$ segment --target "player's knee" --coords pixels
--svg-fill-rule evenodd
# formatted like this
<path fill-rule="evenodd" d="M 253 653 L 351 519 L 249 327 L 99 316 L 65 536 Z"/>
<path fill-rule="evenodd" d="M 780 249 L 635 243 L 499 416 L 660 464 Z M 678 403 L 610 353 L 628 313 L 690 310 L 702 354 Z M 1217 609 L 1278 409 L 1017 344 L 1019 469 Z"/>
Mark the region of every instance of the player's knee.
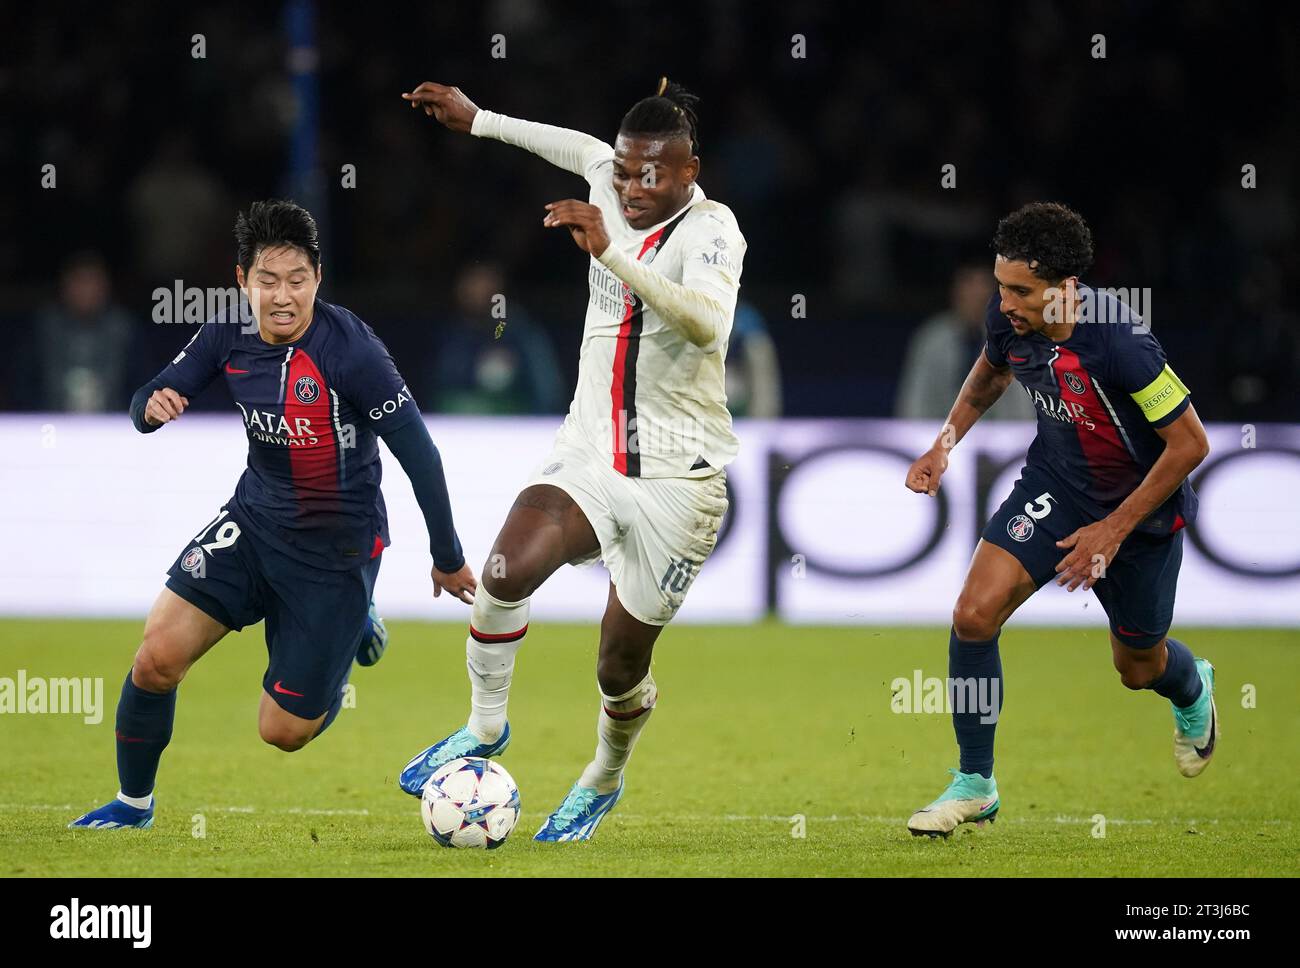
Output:
<path fill-rule="evenodd" d="M 508 603 L 518 602 L 530 597 L 536 589 L 536 583 L 529 574 L 521 574 L 522 569 L 503 568 L 499 575 L 485 569 L 481 581 L 482 586 L 497 600 Z"/>
<path fill-rule="evenodd" d="M 303 748 L 310 741 L 314 729 L 314 725 L 305 730 L 294 724 L 289 724 L 273 720 L 264 720 L 259 723 L 259 731 L 262 741 L 285 752 L 294 752 Z"/>
<path fill-rule="evenodd" d="M 952 615 L 952 626 L 959 640 L 981 642 L 991 639 L 999 633 L 999 627 L 996 613 L 985 604 L 963 598 L 959 598 Z"/>
<path fill-rule="evenodd" d="M 161 693 L 169 692 L 179 684 L 184 675 L 185 669 L 181 664 L 167 659 L 168 651 L 158 631 L 146 628 L 145 636 L 134 660 L 132 671 L 132 679 L 136 686 L 148 692 Z"/>
<path fill-rule="evenodd" d="M 491 556 L 482 569 L 480 584 L 493 598 L 502 603 L 517 603 L 529 598 L 541 583 L 538 576 L 541 571 L 537 566 L 533 555 L 524 548 L 506 548 L 494 547 Z"/>
<path fill-rule="evenodd" d="M 616 653 L 603 655 L 598 659 L 597 670 L 598 684 L 603 694 L 609 696 L 619 696 L 631 691 L 644 679 L 646 672 L 641 663 L 633 661 L 628 657 Z"/>

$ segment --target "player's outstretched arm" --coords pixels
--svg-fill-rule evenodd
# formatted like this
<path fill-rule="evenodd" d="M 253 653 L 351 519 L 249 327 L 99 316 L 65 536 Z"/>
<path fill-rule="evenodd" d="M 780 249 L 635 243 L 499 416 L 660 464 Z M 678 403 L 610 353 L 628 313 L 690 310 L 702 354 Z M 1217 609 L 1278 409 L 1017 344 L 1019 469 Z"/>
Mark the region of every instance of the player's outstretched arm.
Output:
<path fill-rule="evenodd" d="M 413 91 L 400 95 L 414 108 L 423 108 L 426 115 L 434 117 L 450 130 L 497 140 L 523 148 L 572 173 L 585 176 L 591 166 L 613 156 L 612 147 L 592 136 L 574 130 L 517 119 L 478 108 L 459 88 L 426 81 L 417 86 Z"/>
<path fill-rule="evenodd" d="M 1011 367 L 994 367 L 982 349 L 964 383 L 937 438 L 931 448 L 910 466 L 905 485 L 915 492 L 935 496 L 940 486 L 940 480 L 948 465 L 948 454 L 976 422 L 1003 395 L 1013 378 Z"/>
<path fill-rule="evenodd" d="M 453 522 L 449 496 L 440 455 L 422 419 L 412 419 L 381 436 L 410 479 L 416 498 L 426 522 L 434 565 L 431 573 L 434 583 L 434 598 L 444 590 L 467 604 L 472 604 L 477 585 L 472 569 L 467 565 Z"/>

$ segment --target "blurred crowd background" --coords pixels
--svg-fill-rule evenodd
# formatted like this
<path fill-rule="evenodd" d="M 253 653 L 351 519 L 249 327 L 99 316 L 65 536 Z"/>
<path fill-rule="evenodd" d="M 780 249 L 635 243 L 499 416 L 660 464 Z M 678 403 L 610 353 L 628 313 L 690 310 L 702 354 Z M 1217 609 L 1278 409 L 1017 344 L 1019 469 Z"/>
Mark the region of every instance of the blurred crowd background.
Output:
<path fill-rule="evenodd" d="M 1064 200 L 1090 220 L 1098 248 L 1089 284 L 1151 289 L 1150 321 L 1206 420 L 1300 421 L 1300 322 L 1291 293 L 1300 279 L 1297 238 L 1300 36 L 1290 7 L 1217 3 L 1090 2 L 849 4 L 715 0 L 676 5 L 607 0 L 599 5 L 512 0 L 381 6 L 291 0 L 281 3 L 38 5 L 6 18 L 0 70 L 0 321 L 9 339 L 0 367 L 0 410 L 116 410 L 188 340 L 193 328 L 152 321 L 156 288 L 233 286 L 235 212 L 259 197 L 293 197 L 314 211 L 323 230 L 324 298 L 351 307 L 384 338 L 425 412 L 561 413 L 571 396 L 587 295 L 585 259 L 566 234 L 541 228 L 543 203 L 586 194 L 581 181 L 511 147 L 449 133 L 398 98 L 424 79 L 459 85 L 481 107 L 613 138 L 622 114 L 666 74 L 700 94 L 701 186 L 734 209 L 749 245 L 729 366 L 729 392 L 737 415 L 943 417 L 981 342 L 983 305 L 993 288 L 988 240 L 1000 216 L 1030 199 Z M 491 313 L 495 293 L 506 296 L 506 328 Z M 229 406 L 217 385 L 199 406 Z M 1018 397 L 999 416 L 1030 416 Z M 41 187 L 44 165 L 54 165 L 55 188 Z M 943 165 L 954 165 L 955 188 L 941 184 Z M 1243 188 L 1243 165 L 1253 165 L 1255 188 Z M 355 187 L 344 187 L 345 165 L 355 166 Z"/>

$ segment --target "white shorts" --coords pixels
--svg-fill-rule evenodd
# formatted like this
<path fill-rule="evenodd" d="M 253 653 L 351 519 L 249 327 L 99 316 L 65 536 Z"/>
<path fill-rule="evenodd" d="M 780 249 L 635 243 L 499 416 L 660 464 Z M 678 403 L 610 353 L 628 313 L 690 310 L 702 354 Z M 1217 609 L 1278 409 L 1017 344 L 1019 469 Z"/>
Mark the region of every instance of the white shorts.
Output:
<path fill-rule="evenodd" d="M 616 472 L 605 457 L 560 433 L 549 456 L 539 465 L 525 486 L 548 484 L 566 491 L 584 513 L 600 542 L 599 552 L 569 563 L 580 566 L 589 565 L 601 558 L 609 572 L 621 605 L 635 618 L 648 625 L 667 625 L 683 603 L 688 588 L 716 544 L 719 526 L 728 506 L 725 469 L 703 478 L 630 478 Z"/>

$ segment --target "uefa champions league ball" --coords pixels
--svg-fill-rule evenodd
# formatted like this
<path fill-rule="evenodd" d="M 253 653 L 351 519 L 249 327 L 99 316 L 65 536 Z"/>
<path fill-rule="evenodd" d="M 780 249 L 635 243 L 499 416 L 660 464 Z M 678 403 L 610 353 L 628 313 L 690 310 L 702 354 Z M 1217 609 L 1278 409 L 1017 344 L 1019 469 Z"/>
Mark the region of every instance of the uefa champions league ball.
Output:
<path fill-rule="evenodd" d="M 422 789 L 421 811 L 424 827 L 439 845 L 451 848 L 495 848 L 501 846 L 517 823 L 520 810 L 520 795 L 516 783 L 503 767 L 484 758 L 471 757 L 456 759 L 439 768 Z"/>

